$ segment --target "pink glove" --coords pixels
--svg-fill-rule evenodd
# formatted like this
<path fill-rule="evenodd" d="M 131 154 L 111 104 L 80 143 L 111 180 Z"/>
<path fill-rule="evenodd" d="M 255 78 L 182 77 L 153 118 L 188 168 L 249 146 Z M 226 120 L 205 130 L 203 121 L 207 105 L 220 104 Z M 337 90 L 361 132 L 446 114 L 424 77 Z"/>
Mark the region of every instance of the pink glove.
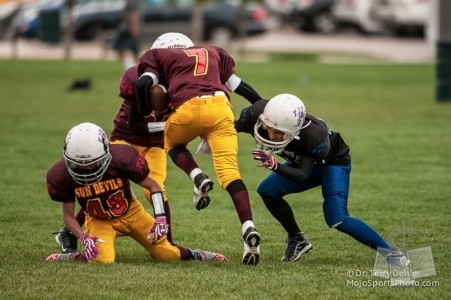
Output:
<path fill-rule="evenodd" d="M 265 167 L 273 171 L 277 169 L 278 164 L 276 159 L 265 151 L 260 149 L 253 149 L 252 153 L 254 160 L 257 160 L 261 162 L 258 166 L 259 167 Z"/>
<path fill-rule="evenodd" d="M 147 236 L 147 240 L 152 238 L 152 234 L 154 234 L 153 240 L 153 244 L 157 243 L 158 240 L 169 233 L 169 223 L 168 225 L 166 216 L 155 217 L 155 222 L 150 229 Z"/>
<path fill-rule="evenodd" d="M 101 243 L 105 242 L 101 239 L 96 237 L 91 237 L 85 233 L 83 233 L 80 238 L 81 243 L 82 243 L 85 250 L 85 255 L 87 260 L 94 259 L 98 254 L 98 250 L 96 244 L 97 242 Z"/>

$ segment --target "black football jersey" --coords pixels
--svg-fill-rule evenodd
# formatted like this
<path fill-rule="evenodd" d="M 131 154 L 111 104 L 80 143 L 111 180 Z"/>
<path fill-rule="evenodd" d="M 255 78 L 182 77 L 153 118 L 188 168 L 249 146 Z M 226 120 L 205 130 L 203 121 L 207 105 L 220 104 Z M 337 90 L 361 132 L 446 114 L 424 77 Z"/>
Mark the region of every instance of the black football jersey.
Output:
<path fill-rule="evenodd" d="M 313 159 L 316 164 L 338 164 L 342 165 L 347 164 L 351 161 L 349 148 L 342 138 L 339 132 L 332 131 L 324 121 L 312 115 L 307 114 L 304 124 L 304 128 L 300 131 L 299 140 L 292 140 L 279 155 L 288 161 L 296 165 L 301 161 L 303 157 L 309 157 Z M 268 100 L 261 100 L 244 109 L 240 116 L 239 120 L 235 121 L 235 126 L 238 132 L 245 132 L 254 135 L 254 127 L 259 117 L 263 112 Z M 265 138 L 269 138 L 266 131 L 261 128 L 259 133 Z"/>

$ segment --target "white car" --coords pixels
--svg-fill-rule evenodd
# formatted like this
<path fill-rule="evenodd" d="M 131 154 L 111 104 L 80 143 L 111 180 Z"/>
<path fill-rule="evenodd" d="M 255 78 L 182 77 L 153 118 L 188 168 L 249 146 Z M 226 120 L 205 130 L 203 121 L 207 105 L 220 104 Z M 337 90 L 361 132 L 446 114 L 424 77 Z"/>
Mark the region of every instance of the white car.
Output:
<path fill-rule="evenodd" d="M 343 25 L 349 25 L 357 28 L 361 31 L 365 33 L 372 34 L 379 34 L 385 32 L 385 28 L 380 20 L 374 16 L 373 11 L 375 0 L 336 0 L 332 9 L 332 13 L 335 18 L 337 22 Z"/>
<path fill-rule="evenodd" d="M 374 18 L 380 21 L 388 30 L 397 34 L 410 33 L 422 33 L 427 25 L 429 19 L 431 15 L 431 0 L 374 0 L 372 11 Z"/>

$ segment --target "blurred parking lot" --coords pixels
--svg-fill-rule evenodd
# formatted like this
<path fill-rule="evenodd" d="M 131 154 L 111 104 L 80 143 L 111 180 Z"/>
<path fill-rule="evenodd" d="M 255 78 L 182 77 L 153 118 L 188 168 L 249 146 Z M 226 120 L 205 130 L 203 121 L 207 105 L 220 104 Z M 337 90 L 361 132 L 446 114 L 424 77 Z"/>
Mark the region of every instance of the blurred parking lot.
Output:
<path fill-rule="evenodd" d="M 332 35 L 306 34 L 291 28 L 281 28 L 272 30 L 262 35 L 249 37 L 245 40 L 235 40 L 226 48 L 234 50 L 244 46 L 244 50 L 312 53 L 321 53 L 333 55 L 346 55 L 363 56 L 392 62 L 407 63 L 430 62 L 434 59 L 433 51 L 425 39 L 415 38 L 402 38 L 387 36 L 367 36 L 350 33 L 345 33 Z M 44 43 L 38 40 L 19 39 L 16 44 L 7 40 L 0 41 L 0 59 L 10 59 L 15 57 L 19 59 L 63 59 L 65 55 L 65 47 L 62 43 L 57 45 Z M 96 60 L 107 59 L 115 59 L 114 55 L 109 47 L 100 41 L 74 42 L 70 52 L 70 59 Z"/>
<path fill-rule="evenodd" d="M 245 40 L 236 39 L 236 19 L 231 19 L 226 23 L 219 24 L 217 16 L 213 24 L 205 7 L 205 21 L 209 20 L 204 37 L 210 36 L 214 38 L 204 41 L 232 50 L 268 51 L 314 53 L 322 53 L 330 61 L 339 62 L 339 55 L 371 58 L 385 61 L 406 63 L 421 62 L 430 62 L 434 60 L 434 47 L 425 34 L 430 0 L 370 0 L 366 1 L 348 0 L 265 0 L 259 2 L 265 5 L 254 6 L 248 15 L 251 22 L 258 20 L 258 34 L 247 35 Z M 84 38 L 80 40 L 75 34 L 70 48 L 64 42 L 63 29 L 53 24 L 45 37 L 51 41 L 44 41 L 37 31 L 43 27 L 33 23 L 40 14 L 36 7 L 36 3 L 41 3 L 39 7 L 57 7 L 57 15 L 64 10 L 63 6 L 66 0 L 25 0 L 26 6 L 21 6 L 16 13 L 9 18 L 10 27 L 6 28 L 7 17 L 0 26 L 0 59 L 87 59 L 91 60 L 116 59 L 111 49 L 111 37 L 116 31 L 100 21 L 101 11 L 111 17 L 121 12 L 120 4 L 122 0 L 74 0 L 79 7 L 78 13 L 84 16 L 84 20 L 75 32 L 84 32 Z M 167 0 L 155 1 L 145 0 L 152 8 L 148 17 L 152 22 L 162 19 L 157 23 L 151 23 L 147 28 L 155 31 L 147 34 L 146 43 L 165 31 L 178 31 L 189 35 L 189 21 L 190 8 L 194 0 Z M 4 14 L 14 11 L 13 3 L 22 2 L 13 0 L 1 0 Z M 236 0 L 215 0 L 214 3 L 227 2 L 232 11 L 226 14 L 236 16 Z M 22 32 L 18 29 L 30 28 L 34 24 L 34 36 L 29 36 L 31 31 Z M 29 20 L 27 25 L 16 26 L 14 20 Z M 404 23 L 393 23 L 400 18 L 395 12 L 403 16 Z M 178 7 L 177 12 L 167 7 Z M 262 31 L 263 21 L 267 26 Z M 224 7 L 220 6 L 222 12 L 226 11 Z M 421 30 L 412 31 L 414 27 Z M 86 10 L 90 14 L 82 14 Z M 222 41 L 221 45 L 214 41 Z"/>

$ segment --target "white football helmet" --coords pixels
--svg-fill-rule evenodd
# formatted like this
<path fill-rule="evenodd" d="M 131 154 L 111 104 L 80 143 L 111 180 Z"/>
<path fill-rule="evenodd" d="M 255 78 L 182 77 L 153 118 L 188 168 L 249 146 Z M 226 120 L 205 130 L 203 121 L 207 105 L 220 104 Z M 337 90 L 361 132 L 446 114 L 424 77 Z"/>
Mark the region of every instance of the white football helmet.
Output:
<path fill-rule="evenodd" d="M 150 49 L 154 49 L 169 48 L 167 49 L 176 48 L 188 48 L 194 46 L 194 44 L 190 38 L 183 34 L 174 32 L 170 32 L 161 35 L 155 40 Z"/>
<path fill-rule="evenodd" d="M 70 174 L 78 184 L 86 185 L 88 184 L 92 184 L 101 180 L 111 161 L 111 155 L 109 149 L 109 141 L 103 129 L 92 123 L 81 123 L 70 130 L 67 135 L 65 141 L 63 154 L 66 165 Z"/>
<path fill-rule="evenodd" d="M 291 94 L 280 94 L 270 99 L 267 104 L 262 114 L 261 114 L 254 127 L 254 136 L 258 147 L 266 149 L 274 153 L 279 153 L 294 139 L 299 139 L 299 134 L 305 120 L 306 114 L 306 109 L 304 103 L 297 97 Z M 272 141 L 263 137 L 259 132 L 260 128 L 266 129 L 269 127 L 273 128 L 284 133 L 284 141 Z"/>

